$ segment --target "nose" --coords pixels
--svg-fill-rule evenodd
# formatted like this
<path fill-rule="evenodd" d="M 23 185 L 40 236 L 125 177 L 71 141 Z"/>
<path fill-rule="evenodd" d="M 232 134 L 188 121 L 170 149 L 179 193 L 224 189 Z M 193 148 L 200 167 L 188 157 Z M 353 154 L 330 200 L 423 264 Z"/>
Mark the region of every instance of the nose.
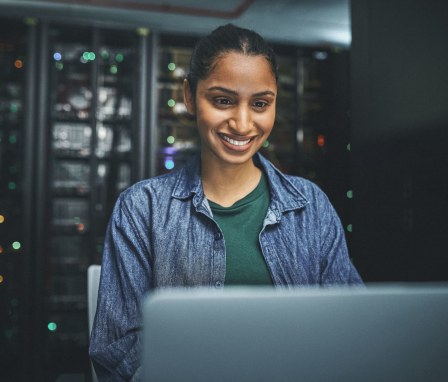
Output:
<path fill-rule="evenodd" d="M 229 122 L 229 126 L 233 131 L 236 134 L 244 136 L 244 135 L 248 135 L 251 129 L 253 123 L 252 118 L 251 112 L 247 106 L 240 106 L 235 109 L 232 117 Z"/>

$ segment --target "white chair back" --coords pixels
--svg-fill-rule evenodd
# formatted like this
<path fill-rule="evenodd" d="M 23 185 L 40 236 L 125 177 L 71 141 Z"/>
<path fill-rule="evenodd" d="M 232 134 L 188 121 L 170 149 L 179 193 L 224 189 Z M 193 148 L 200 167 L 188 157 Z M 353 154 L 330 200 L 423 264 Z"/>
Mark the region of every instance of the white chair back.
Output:
<path fill-rule="evenodd" d="M 95 317 L 97 302 L 99 284 L 101 269 L 101 265 L 90 265 L 88 268 L 87 282 L 88 300 L 88 317 L 89 337 L 92 330 L 94 318 Z M 98 380 L 92 364 L 92 381 L 97 382 Z"/>

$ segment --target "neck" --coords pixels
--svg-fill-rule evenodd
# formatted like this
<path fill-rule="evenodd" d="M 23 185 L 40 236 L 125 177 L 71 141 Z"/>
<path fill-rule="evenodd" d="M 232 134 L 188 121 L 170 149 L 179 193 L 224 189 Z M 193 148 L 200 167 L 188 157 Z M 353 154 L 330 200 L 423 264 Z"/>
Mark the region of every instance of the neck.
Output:
<path fill-rule="evenodd" d="M 260 180 L 261 174 L 261 170 L 251 161 L 245 163 L 240 165 L 226 164 L 221 163 L 217 164 L 207 160 L 202 160 L 201 169 L 201 173 L 203 188 L 206 198 L 222 206 L 227 207 L 232 205 L 237 201 L 241 199 L 256 188 Z"/>

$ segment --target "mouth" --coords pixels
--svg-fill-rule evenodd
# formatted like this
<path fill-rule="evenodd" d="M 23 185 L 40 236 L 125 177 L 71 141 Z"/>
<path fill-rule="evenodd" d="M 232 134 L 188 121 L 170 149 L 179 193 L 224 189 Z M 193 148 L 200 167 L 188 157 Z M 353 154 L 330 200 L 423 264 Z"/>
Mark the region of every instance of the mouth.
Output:
<path fill-rule="evenodd" d="M 229 144 L 236 147 L 241 148 L 246 145 L 250 143 L 254 138 L 254 137 L 242 139 L 237 139 L 231 138 L 228 136 L 222 133 L 219 133 L 220 138 Z"/>

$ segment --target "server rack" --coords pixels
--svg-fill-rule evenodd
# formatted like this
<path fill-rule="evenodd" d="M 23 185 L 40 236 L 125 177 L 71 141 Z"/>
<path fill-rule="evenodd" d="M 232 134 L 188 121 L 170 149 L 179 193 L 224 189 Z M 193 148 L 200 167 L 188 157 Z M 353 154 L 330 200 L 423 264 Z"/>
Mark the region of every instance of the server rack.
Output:
<path fill-rule="evenodd" d="M 152 39 L 147 30 L 118 31 L 89 27 L 62 26 L 30 20 L 2 20 L 0 31 L 0 106 L 1 110 L 0 145 L 1 190 L 0 195 L 0 273 L 2 373 L 12 380 L 54 380 L 62 376 L 88 376 L 90 368 L 86 351 L 88 342 L 86 292 L 86 271 L 89 264 L 100 263 L 104 231 L 116 197 L 125 188 L 139 179 L 149 176 L 148 147 L 136 144 L 141 136 L 149 136 L 148 111 L 141 106 L 149 102 L 152 46 Z"/>
<path fill-rule="evenodd" d="M 134 111 L 137 91 L 137 74 L 134 69 L 138 63 L 137 36 L 133 33 L 92 28 L 76 29 L 72 27 L 49 26 L 42 31 L 46 46 L 42 53 L 48 70 L 48 105 L 45 105 L 47 126 L 40 129 L 46 133 L 44 140 L 47 144 L 46 182 L 41 186 L 45 191 L 45 207 L 41 215 L 45 222 L 42 237 L 47 238 L 38 246 L 42 252 L 42 284 L 43 307 L 41 328 L 46 327 L 45 335 L 42 343 L 47 345 L 46 354 L 54 372 L 53 378 L 64 373 L 81 373 L 76 365 L 84 365 L 82 372 L 87 373 L 89 363 L 86 351 L 88 343 L 86 285 L 87 265 L 100 263 L 105 229 L 115 200 L 118 194 L 136 180 L 137 159 L 131 149 L 137 140 L 138 132 Z"/>
<path fill-rule="evenodd" d="M 2 374 L 11 375 L 17 371 L 27 355 L 27 348 L 23 349 L 26 337 L 30 335 L 28 316 L 30 312 L 30 300 L 27 292 L 31 282 L 31 254 L 27 251 L 31 244 L 30 237 L 30 223 L 32 211 L 31 194 L 29 187 L 32 181 L 32 169 L 30 164 L 32 151 L 32 144 L 30 124 L 34 116 L 33 110 L 29 106 L 34 88 L 33 73 L 35 61 L 35 51 L 33 47 L 33 28 L 22 23 L 18 23 L 13 20 L 4 20 L 1 25 L 0 46 L 0 308 L 0 355 Z"/>

